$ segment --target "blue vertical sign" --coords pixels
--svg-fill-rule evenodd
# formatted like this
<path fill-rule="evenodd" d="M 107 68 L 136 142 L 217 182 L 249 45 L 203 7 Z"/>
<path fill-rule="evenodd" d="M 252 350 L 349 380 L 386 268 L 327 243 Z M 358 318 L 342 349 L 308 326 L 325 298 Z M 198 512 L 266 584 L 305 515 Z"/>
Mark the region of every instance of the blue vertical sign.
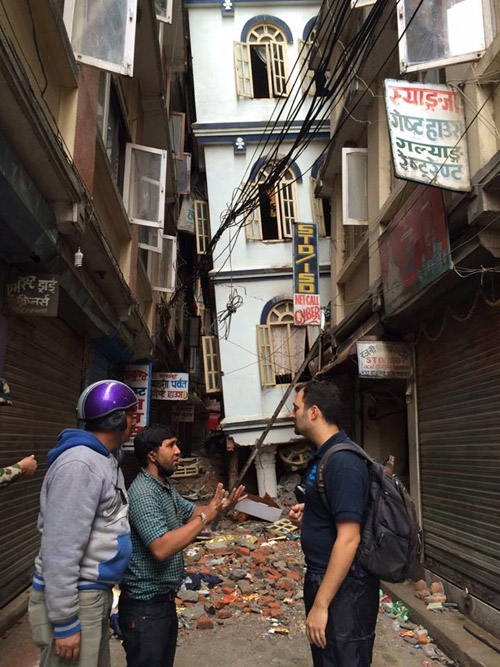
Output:
<path fill-rule="evenodd" d="M 318 248 L 318 231 L 316 223 L 304 223 L 298 222 L 293 224 L 293 279 L 294 301 L 294 322 L 295 326 L 320 325 L 319 267 Z"/>

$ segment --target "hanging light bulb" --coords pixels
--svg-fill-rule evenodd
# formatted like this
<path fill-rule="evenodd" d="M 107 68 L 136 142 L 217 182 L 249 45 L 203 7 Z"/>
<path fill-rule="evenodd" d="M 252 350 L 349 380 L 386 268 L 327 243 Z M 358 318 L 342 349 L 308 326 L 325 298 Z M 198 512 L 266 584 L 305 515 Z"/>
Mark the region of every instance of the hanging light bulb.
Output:
<path fill-rule="evenodd" d="M 84 255 L 81 251 L 80 247 L 77 248 L 79 249 L 75 252 L 74 259 L 74 266 L 77 267 L 81 267 L 82 265 Z"/>

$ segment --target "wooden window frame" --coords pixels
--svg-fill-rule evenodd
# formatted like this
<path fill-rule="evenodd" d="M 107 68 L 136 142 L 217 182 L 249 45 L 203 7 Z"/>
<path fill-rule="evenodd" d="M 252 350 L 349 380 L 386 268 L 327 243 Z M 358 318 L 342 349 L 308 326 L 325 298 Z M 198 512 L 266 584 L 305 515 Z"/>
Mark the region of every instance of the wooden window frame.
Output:
<path fill-rule="evenodd" d="M 222 391 L 222 386 L 220 364 L 220 356 L 218 344 L 218 340 L 216 336 L 211 335 L 209 336 L 202 336 L 202 348 L 204 369 L 205 387 L 205 393 L 217 393 Z"/>
<path fill-rule="evenodd" d="M 262 219 L 260 208 L 260 204 L 245 217 L 245 231 L 247 240 L 253 241 L 258 240 L 266 242 L 283 242 L 284 240 L 291 239 L 293 234 L 293 223 L 299 220 L 297 191 L 296 186 L 296 181 L 293 176 L 293 172 L 289 169 L 279 182 L 274 187 L 273 193 L 276 198 L 277 230 L 279 239 L 263 239 Z M 255 189 L 255 196 L 258 197 L 258 190 L 259 182 L 266 169 L 270 166 L 269 163 L 262 167 L 257 175 L 256 180 L 248 184 L 246 189 L 247 195 L 252 189 Z M 286 178 L 289 173 L 290 177 Z"/>
<path fill-rule="evenodd" d="M 234 41 L 234 63 L 236 86 L 236 92 L 239 97 L 254 98 L 253 79 L 250 50 L 251 46 L 264 46 L 266 51 L 266 57 L 268 80 L 269 99 L 277 99 L 289 96 L 289 71 L 286 36 L 279 27 L 271 23 L 263 22 L 254 26 L 248 36 L 246 42 Z M 279 35 L 281 39 L 275 39 Z"/>
<path fill-rule="evenodd" d="M 193 200 L 194 210 L 194 218 L 197 253 L 201 255 L 207 252 L 210 241 L 210 227 L 208 202 L 203 200 Z"/>

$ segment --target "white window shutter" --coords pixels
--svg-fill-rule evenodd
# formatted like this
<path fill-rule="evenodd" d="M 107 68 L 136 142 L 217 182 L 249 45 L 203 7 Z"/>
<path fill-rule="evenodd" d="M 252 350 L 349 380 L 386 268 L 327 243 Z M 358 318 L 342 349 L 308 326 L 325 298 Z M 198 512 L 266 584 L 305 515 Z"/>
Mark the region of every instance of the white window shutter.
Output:
<path fill-rule="evenodd" d="M 241 97 L 253 98 L 253 86 L 250 57 L 250 48 L 248 44 L 243 42 L 234 42 L 234 58 L 235 66 L 236 88 L 237 95 Z"/>
<path fill-rule="evenodd" d="M 208 214 L 208 204 L 206 201 L 198 200 L 194 200 L 194 214 L 196 241 L 197 253 L 202 254 L 206 252 L 208 248 L 210 240 L 209 215 Z"/>
<path fill-rule="evenodd" d="M 152 289 L 161 292 L 172 292 L 175 290 L 177 259 L 177 240 L 175 236 L 161 234 L 162 242 L 162 250 L 161 254 L 153 253 L 148 253 L 148 274 Z"/>
<path fill-rule="evenodd" d="M 288 69 L 286 59 L 286 44 L 273 42 L 271 45 L 271 54 L 273 90 L 273 96 L 282 97 L 288 97 L 288 92 L 287 87 Z"/>
<path fill-rule="evenodd" d="M 202 336 L 202 347 L 204 367 L 205 387 L 206 393 L 214 393 L 222 390 L 220 363 L 220 359 L 217 336 Z"/>
<path fill-rule="evenodd" d="M 368 152 L 366 148 L 342 148 L 342 192 L 343 224 L 356 225 L 366 225 L 368 221 Z"/>
<path fill-rule="evenodd" d="M 297 205 L 295 193 L 294 183 L 286 183 L 280 182 L 278 192 L 276 193 L 277 199 L 277 212 L 280 225 L 282 238 L 292 238 L 293 223 L 298 220 L 297 211 Z"/>
<path fill-rule="evenodd" d="M 313 220 L 318 226 L 318 232 L 320 237 L 326 237 L 326 229 L 324 215 L 323 204 L 321 199 L 315 196 L 315 190 L 317 182 L 317 178 L 310 177 L 310 192 L 311 204 L 313 216 Z"/>
<path fill-rule="evenodd" d="M 123 0 L 119 3 L 106 0 L 94 0 L 90 3 L 80 0 L 65 0 L 64 6 L 63 17 L 67 32 L 77 61 L 112 72 L 124 75 L 133 76 L 133 69 L 137 12 L 137 0 Z"/>
<path fill-rule="evenodd" d="M 273 352 L 271 331 L 271 327 L 268 325 L 257 325 L 256 329 L 257 335 L 257 347 L 260 381 L 262 386 L 275 386 L 276 382 L 275 370 L 273 360 Z"/>
<path fill-rule="evenodd" d="M 314 73 L 309 67 L 309 55 L 310 48 L 308 43 L 301 39 L 298 40 L 300 73 L 301 81 L 301 88 L 304 95 L 314 96 L 315 92 Z"/>
<path fill-rule="evenodd" d="M 125 159 L 123 199 L 125 207 L 129 216 L 130 222 L 150 227 L 163 227 L 165 211 L 165 192 L 167 161 L 167 151 L 135 144 L 127 143 Z"/>

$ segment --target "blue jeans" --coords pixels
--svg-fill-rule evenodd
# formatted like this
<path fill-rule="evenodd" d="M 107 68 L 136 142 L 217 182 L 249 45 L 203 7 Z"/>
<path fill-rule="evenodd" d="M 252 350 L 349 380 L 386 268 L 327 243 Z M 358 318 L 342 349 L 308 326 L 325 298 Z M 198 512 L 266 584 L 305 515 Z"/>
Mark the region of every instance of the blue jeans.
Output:
<path fill-rule="evenodd" d="M 120 597 L 118 622 L 123 636 L 123 643 L 127 658 L 127 667 L 173 667 L 175 655 L 178 629 L 177 613 L 174 601 L 167 600 L 165 596 L 157 596 L 161 598 L 146 601 L 128 598 L 122 594 Z"/>
<path fill-rule="evenodd" d="M 314 667 L 369 667 L 371 663 L 379 603 L 379 580 L 364 572 L 357 574 L 350 574 L 346 577 L 329 607 L 326 631 L 327 648 L 321 649 L 314 645 L 311 646 Z M 304 582 L 304 601 L 307 615 L 313 606 L 316 595 L 324 576 L 307 573 Z"/>

